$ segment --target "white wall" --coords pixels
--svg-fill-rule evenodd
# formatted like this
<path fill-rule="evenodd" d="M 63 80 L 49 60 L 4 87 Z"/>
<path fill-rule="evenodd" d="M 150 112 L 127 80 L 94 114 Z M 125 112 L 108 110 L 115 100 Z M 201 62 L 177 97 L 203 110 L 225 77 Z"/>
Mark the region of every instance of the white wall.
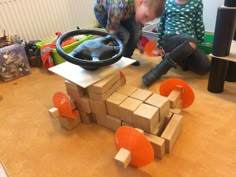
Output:
<path fill-rule="evenodd" d="M 224 0 L 203 0 L 204 8 L 203 13 L 203 17 L 205 26 L 205 30 L 208 32 L 214 32 L 215 28 L 216 17 L 217 15 L 217 10 L 219 6 L 224 5 Z"/>

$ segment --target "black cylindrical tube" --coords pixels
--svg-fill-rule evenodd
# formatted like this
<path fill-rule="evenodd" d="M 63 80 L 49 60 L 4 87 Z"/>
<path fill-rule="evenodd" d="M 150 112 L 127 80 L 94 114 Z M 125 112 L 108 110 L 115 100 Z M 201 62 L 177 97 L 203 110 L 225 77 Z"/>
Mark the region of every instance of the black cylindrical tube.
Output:
<path fill-rule="evenodd" d="M 228 7 L 236 7 L 236 1 L 234 0 L 225 0 L 224 5 Z"/>
<path fill-rule="evenodd" d="M 213 44 L 212 53 L 214 56 L 225 57 L 223 56 L 228 56 L 230 52 L 230 49 L 234 33 L 235 29 L 236 21 L 236 8 L 230 8 L 223 6 L 222 6 L 218 8 L 216 22 L 214 36 L 214 40 Z"/>
<path fill-rule="evenodd" d="M 208 91 L 212 92 L 213 93 L 219 93 L 223 92 L 224 88 L 224 83 L 226 75 L 228 65 L 228 61 L 226 60 L 221 59 L 213 57 L 212 56 L 210 72 L 209 74 L 208 87 Z"/>
<path fill-rule="evenodd" d="M 236 82 L 236 62 L 229 61 L 228 67 L 227 71 L 226 78 L 225 80 L 229 82 Z"/>
<path fill-rule="evenodd" d="M 231 82 L 236 82 L 236 62 L 234 62 L 230 61 L 228 65 L 228 67 L 226 77 L 226 81 Z M 236 40 L 236 30 L 235 28 L 234 37 L 235 42 Z"/>

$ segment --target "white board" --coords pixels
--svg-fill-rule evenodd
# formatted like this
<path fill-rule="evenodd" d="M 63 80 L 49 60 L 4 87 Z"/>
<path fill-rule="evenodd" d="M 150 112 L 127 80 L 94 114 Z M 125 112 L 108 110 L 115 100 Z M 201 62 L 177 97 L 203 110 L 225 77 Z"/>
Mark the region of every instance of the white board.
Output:
<path fill-rule="evenodd" d="M 51 71 L 80 86 L 84 88 L 85 88 L 98 81 L 108 76 L 125 67 L 135 62 L 136 60 L 131 59 L 124 57 L 122 57 L 119 61 L 111 65 L 102 67 L 98 69 L 93 71 L 89 70 L 86 70 L 79 66 L 71 63 L 69 62 L 65 62 L 50 68 L 48 69 Z"/>

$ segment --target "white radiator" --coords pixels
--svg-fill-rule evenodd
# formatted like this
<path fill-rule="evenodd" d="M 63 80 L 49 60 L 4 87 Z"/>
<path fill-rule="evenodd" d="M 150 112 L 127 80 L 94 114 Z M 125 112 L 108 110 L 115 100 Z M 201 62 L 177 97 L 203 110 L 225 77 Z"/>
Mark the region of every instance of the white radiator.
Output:
<path fill-rule="evenodd" d="M 21 37 L 26 41 L 39 39 L 42 40 L 47 39 L 50 37 L 54 37 L 55 32 L 62 32 L 62 33 L 76 29 L 78 25 L 81 28 L 88 28 L 96 26 L 97 23 L 93 11 L 93 0 L 0 0 L 0 36 L 2 36 L 5 29 L 7 35 L 17 35 Z"/>

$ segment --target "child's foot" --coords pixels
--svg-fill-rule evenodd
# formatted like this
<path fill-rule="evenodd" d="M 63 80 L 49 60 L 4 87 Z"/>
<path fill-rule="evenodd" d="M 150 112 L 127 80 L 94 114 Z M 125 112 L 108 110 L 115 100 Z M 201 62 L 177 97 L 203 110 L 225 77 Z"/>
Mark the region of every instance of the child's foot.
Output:
<path fill-rule="evenodd" d="M 137 60 L 133 63 L 131 64 L 134 66 L 140 66 L 140 62 Z"/>

